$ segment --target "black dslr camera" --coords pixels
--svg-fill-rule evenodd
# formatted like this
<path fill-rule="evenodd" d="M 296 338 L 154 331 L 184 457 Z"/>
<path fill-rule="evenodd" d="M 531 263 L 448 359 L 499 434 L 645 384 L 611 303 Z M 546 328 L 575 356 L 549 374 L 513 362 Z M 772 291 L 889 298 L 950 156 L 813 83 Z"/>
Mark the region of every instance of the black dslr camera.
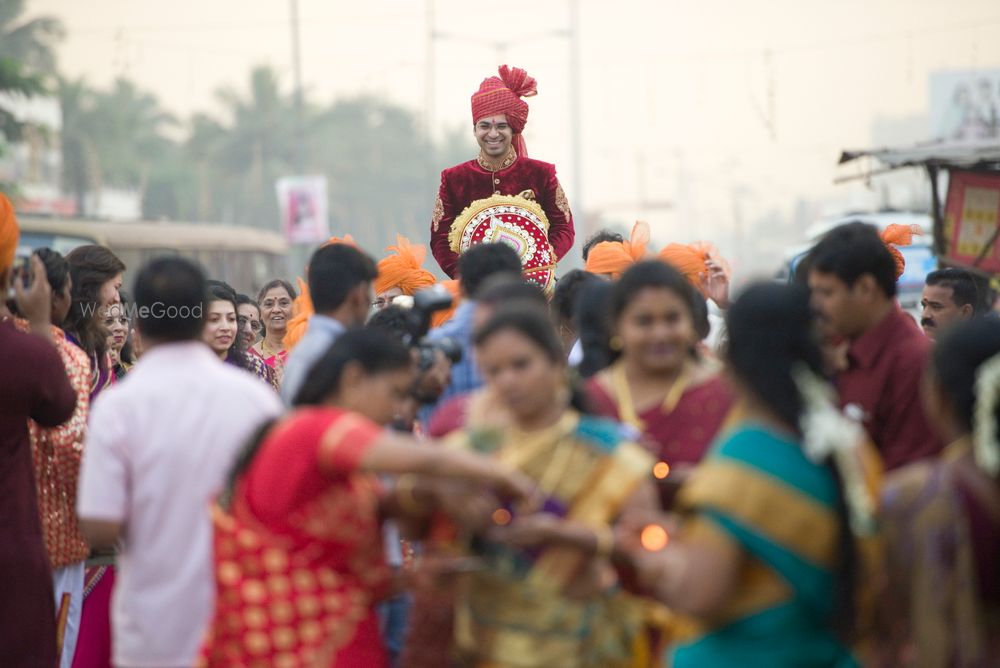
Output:
<path fill-rule="evenodd" d="M 412 306 L 406 310 L 407 318 L 407 332 L 404 336 L 404 344 L 417 350 L 419 358 L 419 371 L 425 371 L 433 365 L 435 357 L 435 351 L 440 350 L 454 365 L 462 360 L 463 353 L 460 344 L 449 338 L 439 339 L 435 341 L 427 340 L 426 335 L 430 328 L 431 318 L 434 313 L 452 307 L 452 296 L 444 287 L 437 285 L 414 293 Z"/>

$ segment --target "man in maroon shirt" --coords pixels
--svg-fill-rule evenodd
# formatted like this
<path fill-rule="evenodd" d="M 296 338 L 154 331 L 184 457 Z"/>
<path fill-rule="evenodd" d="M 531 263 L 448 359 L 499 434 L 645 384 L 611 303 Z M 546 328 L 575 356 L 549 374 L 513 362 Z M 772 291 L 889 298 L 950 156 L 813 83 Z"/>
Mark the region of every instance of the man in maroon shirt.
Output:
<path fill-rule="evenodd" d="M 897 273 L 895 261 L 873 226 L 858 222 L 836 227 L 817 244 L 806 259 L 813 306 L 825 329 L 848 340 L 847 367 L 837 374 L 836 384 L 845 412 L 858 416 L 881 453 L 887 471 L 912 461 L 937 454 L 943 447 L 924 414 L 919 396 L 922 376 L 928 363 L 931 344 L 910 316 L 903 312 L 895 301 Z"/>
<path fill-rule="evenodd" d="M 521 98 L 535 95 L 537 88 L 535 80 L 523 70 L 503 65 L 499 70 L 499 77 L 486 78 L 472 98 L 472 113 L 475 136 L 480 148 L 478 158 L 444 170 L 431 222 L 431 250 L 442 269 L 449 277 L 455 278 L 459 255 L 450 247 L 449 236 L 454 219 L 474 201 L 497 195 L 522 195 L 537 202 L 545 212 L 549 224 L 548 239 L 557 259 L 561 259 L 572 247 L 574 239 L 573 221 L 567 198 L 557 178 L 554 164 L 528 158 L 522 133 L 528 114 L 528 105 Z"/>

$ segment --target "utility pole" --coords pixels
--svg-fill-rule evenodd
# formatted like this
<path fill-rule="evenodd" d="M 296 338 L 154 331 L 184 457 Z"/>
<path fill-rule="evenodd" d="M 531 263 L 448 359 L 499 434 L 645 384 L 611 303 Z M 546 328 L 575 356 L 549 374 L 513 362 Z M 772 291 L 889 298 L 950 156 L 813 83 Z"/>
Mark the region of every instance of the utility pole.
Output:
<path fill-rule="evenodd" d="M 569 38 L 570 52 L 569 56 L 570 96 L 571 160 L 573 173 L 572 190 L 573 209 L 576 211 L 579 228 L 585 237 L 591 234 L 586 216 L 584 195 L 582 159 L 581 116 L 583 109 L 580 90 L 580 43 L 579 20 L 579 0 L 569 0 Z"/>
<path fill-rule="evenodd" d="M 426 24 L 427 34 L 425 52 L 425 122 L 426 141 L 428 142 L 428 149 L 425 153 L 425 176 L 427 184 L 428 192 L 433 191 L 435 185 L 434 178 L 434 153 L 435 143 L 434 134 L 435 88 L 436 65 L 435 56 L 435 7 L 434 0 L 426 0 Z"/>
<path fill-rule="evenodd" d="M 295 119 L 295 140 L 294 153 L 296 171 L 301 175 L 305 169 L 304 162 L 303 94 L 302 89 L 300 43 L 298 9 L 298 0 L 290 0 L 291 37 L 294 93 Z"/>

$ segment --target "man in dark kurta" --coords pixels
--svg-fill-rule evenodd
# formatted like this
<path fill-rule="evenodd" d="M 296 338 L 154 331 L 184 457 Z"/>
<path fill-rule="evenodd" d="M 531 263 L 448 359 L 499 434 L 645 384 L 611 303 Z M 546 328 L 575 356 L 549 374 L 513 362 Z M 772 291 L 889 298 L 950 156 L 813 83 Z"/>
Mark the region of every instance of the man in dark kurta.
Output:
<path fill-rule="evenodd" d="M 39 519 L 34 471 L 27 422 L 29 418 L 46 427 L 59 425 L 71 417 L 77 400 L 55 346 L 49 340 L 49 289 L 42 263 L 34 258 L 35 281 L 28 290 L 19 293 L 18 303 L 31 324 L 32 334 L 17 331 L 5 307 L 0 303 L 0 420 L 0 490 L 4 491 L 0 509 L 0 664 L 7 668 L 56 666 L 56 615 L 50 566 L 45 550 Z M 11 269 L 18 236 L 16 221 L 9 201 L 0 193 L 0 287 L 5 298 L 11 279 Z"/>
<path fill-rule="evenodd" d="M 449 245 L 449 232 L 456 217 L 474 201 L 496 195 L 522 195 L 540 204 L 549 222 L 549 242 L 559 260 L 572 248 L 574 237 L 573 220 L 567 199 L 556 176 L 555 165 L 528 158 L 522 134 L 528 113 L 528 105 L 520 98 L 535 95 L 537 91 L 536 81 L 523 70 L 504 65 L 499 68 L 499 77 L 486 78 L 472 98 L 472 111 L 475 135 L 480 148 L 480 155 L 475 159 L 444 170 L 433 214 L 430 245 L 435 258 L 448 276 L 455 278 L 458 256 Z"/>
<path fill-rule="evenodd" d="M 815 246 L 806 260 L 813 306 L 826 330 L 849 341 L 847 364 L 835 377 L 841 405 L 849 415 L 859 418 L 881 455 L 885 469 L 889 471 L 911 462 L 939 454 L 943 445 L 929 423 L 920 399 L 920 382 L 929 361 L 931 344 L 911 317 L 901 310 L 895 299 L 897 281 L 903 270 L 901 255 L 897 261 L 874 227 L 859 222 L 846 224 L 831 231 Z"/>

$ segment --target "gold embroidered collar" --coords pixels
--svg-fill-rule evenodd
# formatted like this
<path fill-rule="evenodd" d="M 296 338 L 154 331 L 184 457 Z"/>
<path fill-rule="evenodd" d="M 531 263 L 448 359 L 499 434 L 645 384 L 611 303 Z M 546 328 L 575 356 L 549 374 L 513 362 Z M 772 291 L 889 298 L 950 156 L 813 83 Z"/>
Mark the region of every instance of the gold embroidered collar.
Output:
<path fill-rule="evenodd" d="M 513 147 L 510 147 L 508 153 L 498 167 L 494 167 L 492 163 L 480 152 L 477 158 L 477 162 L 483 169 L 492 173 L 504 170 L 512 165 L 516 160 L 518 156 Z"/>

